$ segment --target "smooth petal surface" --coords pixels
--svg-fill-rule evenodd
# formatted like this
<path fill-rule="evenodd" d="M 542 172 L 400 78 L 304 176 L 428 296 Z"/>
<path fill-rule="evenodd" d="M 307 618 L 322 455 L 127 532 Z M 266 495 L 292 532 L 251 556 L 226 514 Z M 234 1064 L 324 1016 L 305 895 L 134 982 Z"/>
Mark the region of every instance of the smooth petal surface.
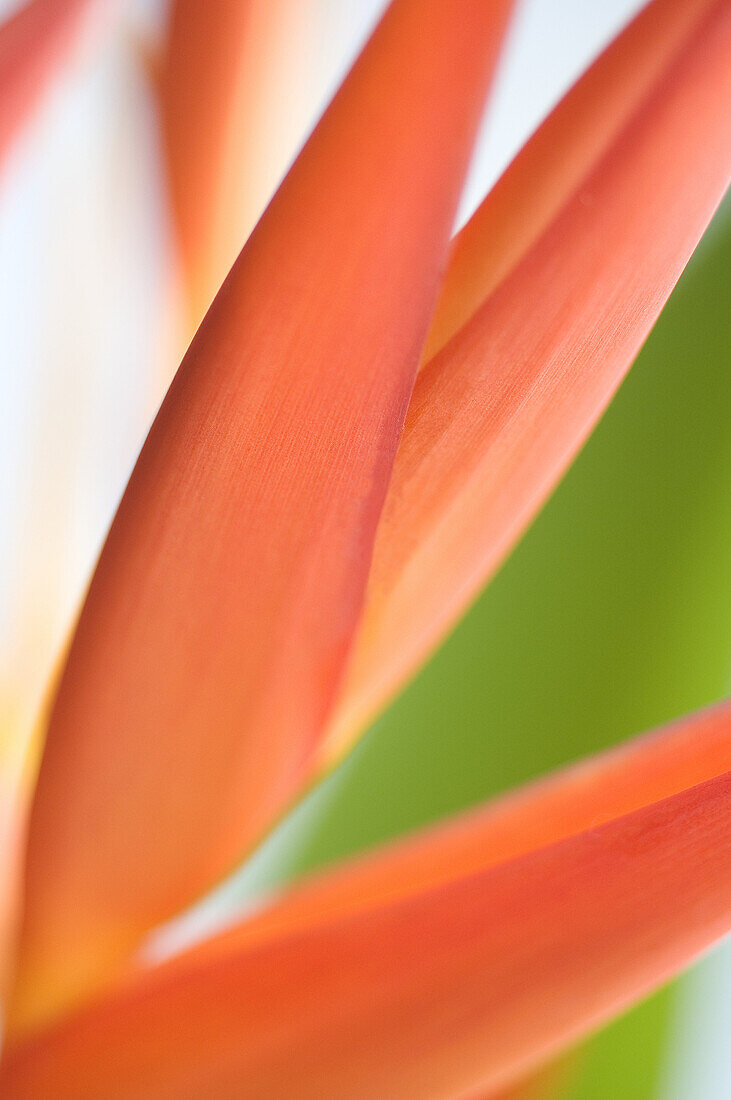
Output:
<path fill-rule="evenodd" d="M 528 785 L 481 808 L 382 847 L 370 854 L 344 862 L 342 866 L 302 881 L 235 930 L 197 948 L 203 957 L 218 949 L 229 950 L 233 944 L 273 933 L 282 934 L 316 923 L 429 890 L 594 827 L 658 801 L 731 770 L 731 703 L 727 702 L 688 717 Z"/>
<path fill-rule="evenodd" d="M 731 163 L 731 9 L 717 2 L 627 125 L 518 267 L 421 373 L 417 381 L 378 533 L 363 621 L 344 692 L 322 760 L 331 763 L 432 650 L 502 560 L 568 465 L 626 374 L 726 189 Z"/>
<path fill-rule="evenodd" d="M 219 0 L 212 5 L 201 0 L 174 0 L 169 11 L 167 35 L 160 68 L 159 90 L 162 126 L 174 222 L 184 271 L 192 328 L 194 332 L 240 250 L 284 168 L 279 153 L 283 143 L 289 152 L 289 123 L 297 117 L 296 105 L 281 103 L 281 89 L 297 82 L 297 56 L 301 53 L 308 5 L 300 0 Z M 276 76 L 280 94 L 270 86 Z"/>
<path fill-rule="evenodd" d="M 446 278 L 436 308 L 424 354 L 425 360 L 431 359 L 465 323 L 533 245 L 627 122 L 716 0 L 652 0 L 579 79 L 532 136 L 455 239 Z"/>
<path fill-rule="evenodd" d="M 82 19 L 90 5 L 90 0 L 31 0 L 0 25 L 0 160 L 4 155 L 12 140 L 41 98 L 66 57 L 80 27 Z"/>
<path fill-rule="evenodd" d="M 458 21 L 445 0 L 395 0 L 253 234 L 195 338 L 147 440 L 94 575 L 55 702 L 30 823 L 25 917 L 15 1021 L 39 1016 L 94 985 L 130 951 L 142 933 L 195 897 L 236 861 L 307 778 L 360 612 L 374 535 L 434 299 L 460 186 L 507 12 L 506 3 L 468 0 Z"/>
<path fill-rule="evenodd" d="M 312 793 L 206 912 L 209 925 L 264 890 L 449 816 L 608 747 L 723 696 L 728 689 L 731 624 L 728 548 L 731 544 L 731 379 L 726 318 L 731 316 L 731 219 L 724 201 L 690 261 L 625 382 L 570 470 L 501 570 L 410 688 L 382 715 L 352 756 Z M 676 1042 L 678 1021 L 701 976 L 689 975 L 624 1013 L 581 1047 L 559 1094 L 560 1100 L 646 1100 L 667 1082 L 667 1046 Z"/>
<path fill-rule="evenodd" d="M 348 912 L 345 908 L 263 936 L 231 938 L 181 957 L 9 1053 L 0 1083 L 12 1096 L 159 1097 L 250 1096 L 449 1097 L 504 1087 L 669 977 L 731 926 L 731 772 L 725 772 L 629 812 L 644 789 L 650 799 L 674 789 L 684 770 L 691 781 L 728 763 L 731 746 L 731 708 L 727 706 L 689 718 L 673 729 L 614 754 L 550 784 L 568 783 L 560 803 L 580 806 L 573 820 L 582 830 L 552 843 L 551 829 L 535 832 L 546 791 L 520 795 L 538 848 L 481 868 L 465 866 L 441 880 Z M 592 784 L 605 795 L 587 820 Z M 698 768 L 688 747 L 695 738 L 707 768 Z M 615 803 L 606 791 L 617 777 L 626 784 Z M 602 822 L 602 811 L 620 816 Z"/>

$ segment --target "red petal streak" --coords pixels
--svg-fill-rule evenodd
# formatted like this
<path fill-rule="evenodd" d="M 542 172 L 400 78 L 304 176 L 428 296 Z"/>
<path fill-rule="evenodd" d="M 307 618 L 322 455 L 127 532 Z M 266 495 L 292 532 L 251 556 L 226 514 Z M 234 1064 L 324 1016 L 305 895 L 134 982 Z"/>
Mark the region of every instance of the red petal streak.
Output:
<path fill-rule="evenodd" d="M 0 25 L 0 163 L 4 157 L 11 141 L 24 124 L 43 95 L 65 59 L 81 24 L 82 17 L 89 6 L 89 0 L 31 0 Z"/>

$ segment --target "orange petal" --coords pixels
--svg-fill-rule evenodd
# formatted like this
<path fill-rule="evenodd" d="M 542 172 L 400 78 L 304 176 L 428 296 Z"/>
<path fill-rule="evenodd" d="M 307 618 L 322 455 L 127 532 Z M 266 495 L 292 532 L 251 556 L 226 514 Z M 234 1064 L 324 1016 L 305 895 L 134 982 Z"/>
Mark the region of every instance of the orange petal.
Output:
<path fill-rule="evenodd" d="M 491 292 L 499 285 L 553 220 L 579 184 L 605 152 L 716 0 L 652 0 L 572 87 L 516 157 L 467 224 L 456 237 L 447 274 L 433 318 L 424 357 L 429 360 L 479 308 Z"/>
<path fill-rule="evenodd" d="M 30 823 L 25 923 L 15 1021 L 37 1017 L 93 986 L 131 950 L 143 932 L 197 896 L 240 857 L 307 777 L 361 608 L 374 535 L 433 303 L 459 191 L 507 10 L 503 1 L 467 0 L 458 19 L 444 0 L 395 0 L 256 229 L 195 338 L 146 442 L 97 567 L 55 702 Z"/>
<path fill-rule="evenodd" d="M 621 815 L 494 865 L 456 873 L 439 883 L 348 912 L 342 910 L 266 936 L 240 936 L 173 960 L 11 1052 L 0 1074 L 0 1086 L 14 1097 L 214 1096 L 251 1096 L 448 1097 L 506 1087 L 678 971 L 731 926 L 731 771 L 625 813 L 635 798 L 607 799 Z M 681 777 L 667 778 L 673 743 L 687 762 L 691 782 L 699 774 L 687 749 L 694 728 L 710 771 L 731 753 L 731 709 L 728 705 L 624 751 L 627 783 L 637 759 L 646 771 L 651 799 Z M 624 771 L 618 764 L 614 753 L 605 780 Z"/>
<path fill-rule="evenodd" d="M 215 295 L 286 164 L 280 166 L 276 153 L 286 125 L 281 117 L 273 119 L 268 109 L 274 97 L 267 83 L 272 70 L 281 78 L 282 60 L 277 55 L 282 48 L 290 69 L 294 50 L 287 40 L 304 29 L 299 25 L 303 12 L 302 0 L 219 0 L 213 5 L 202 0 L 173 0 L 158 82 L 162 125 L 174 220 L 185 273 L 193 332 Z M 297 115 L 291 104 L 288 115 Z"/>
<path fill-rule="evenodd" d="M 718 1 L 629 122 L 520 264 L 422 372 L 417 381 L 378 533 L 364 618 L 342 701 L 324 755 L 325 763 L 337 755 L 427 656 L 500 563 L 560 477 L 614 393 L 651 328 L 723 194 L 731 165 L 731 9 Z"/>
<path fill-rule="evenodd" d="M 90 0 L 31 0 L 0 25 L 0 159 L 4 156 L 13 138 L 25 122 L 46 90 L 51 80 L 64 60 L 74 40 Z"/>
<path fill-rule="evenodd" d="M 296 885 L 230 933 L 224 933 L 188 953 L 209 956 L 214 949 L 230 950 L 233 944 L 273 934 L 282 935 L 293 930 L 432 889 L 607 822 L 731 770 L 731 701 L 693 714 L 663 728 L 529 784 L 478 809 L 386 845 Z"/>

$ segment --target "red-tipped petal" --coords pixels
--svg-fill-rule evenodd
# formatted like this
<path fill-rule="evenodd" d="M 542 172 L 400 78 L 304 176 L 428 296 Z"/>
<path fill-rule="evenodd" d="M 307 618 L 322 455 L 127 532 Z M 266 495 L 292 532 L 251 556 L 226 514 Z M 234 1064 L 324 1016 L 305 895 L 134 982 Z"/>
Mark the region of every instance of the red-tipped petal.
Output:
<path fill-rule="evenodd" d="M 334 912 L 296 928 L 227 942 L 176 959 L 12 1052 L 0 1074 L 0 1084 L 19 1100 L 53 1091 L 54 1097 L 219 1097 L 320 1096 L 448 1098 L 507 1086 L 677 972 L 731 926 L 731 771 L 641 807 L 487 868 L 458 873 L 438 884 L 350 912 Z M 729 708 L 698 717 L 700 745 L 724 741 L 726 763 L 731 745 Z M 663 789 L 650 767 L 649 797 Z M 661 737 L 654 744 L 661 758 L 669 752 Z M 633 750 L 649 759 L 652 741 Z M 720 755 L 706 761 L 711 770 L 723 761 Z M 682 730 L 665 735 L 681 745 Z M 688 779 L 698 776 L 688 755 Z"/>
<path fill-rule="evenodd" d="M 507 553 L 566 468 L 626 374 L 728 185 L 731 157 L 731 7 L 717 2 L 601 159 L 521 263 L 422 372 L 415 388 L 376 542 L 364 618 L 344 694 L 325 754 L 326 761 L 337 755 L 433 649 Z"/>
<path fill-rule="evenodd" d="M 262 175 L 271 174 L 272 146 L 277 144 L 283 124 L 275 125 L 265 108 L 273 97 L 267 86 L 269 73 L 282 67 L 278 51 L 299 28 L 303 0 L 219 0 L 214 4 L 201 0 L 172 0 L 159 80 L 161 118 L 173 212 L 194 331 L 240 250 L 268 195 L 263 192 Z"/>
<path fill-rule="evenodd" d="M 504 1 L 466 0 L 458 20 L 445 0 L 395 0 L 256 229 L 194 340 L 143 449 L 94 576 L 55 702 L 30 823 L 25 920 L 15 1021 L 41 1014 L 94 984 L 130 950 L 144 931 L 195 897 L 236 861 L 307 777 L 360 612 L 374 535 L 434 298 L 465 166 L 507 13 Z"/>
<path fill-rule="evenodd" d="M 30 115 L 65 59 L 78 31 L 90 0 L 31 0 L 0 25 L 0 162 L 14 137 Z"/>

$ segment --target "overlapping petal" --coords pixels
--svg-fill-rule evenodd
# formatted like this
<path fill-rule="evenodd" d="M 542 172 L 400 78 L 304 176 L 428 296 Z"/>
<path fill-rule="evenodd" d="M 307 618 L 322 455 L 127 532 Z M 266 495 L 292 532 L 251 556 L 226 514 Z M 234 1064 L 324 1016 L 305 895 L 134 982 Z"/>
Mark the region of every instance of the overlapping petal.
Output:
<path fill-rule="evenodd" d="M 468 0 L 458 18 L 443 0 L 395 0 L 253 234 L 197 334 L 147 440 L 96 569 L 56 698 L 30 822 L 25 915 L 15 1022 L 49 1011 L 93 985 L 133 947 L 142 932 L 189 901 L 235 861 L 303 782 L 323 727 L 359 615 L 376 527 L 434 299 L 462 178 L 507 13 L 504 0 Z"/>
<path fill-rule="evenodd" d="M 586 71 L 532 136 L 455 239 L 449 266 L 432 322 L 424 356 L 428 362 L 466 322 L 534 244 L 652 90 L 654 84 L 713 5 L 715 0 L 651 0 Z"/>
<path fill-rule="evenodd" d="M 731 769 L 731 703 L 723 703 L 530 784 L 479 809 L 390 844 L 291 888 L 284 896 L 251 917 L 244 926 L 196 949 L 205 957 L 218 948 L 228 950 L 244 936 L 246 942 L 275 933 L 281 935 L 325 919 L 331 919 L 435 888 L 557 841 L 675 795 Z"/>
<path fill-rule="evenodd" d="M 727 187 L 731 162 L 731 11 L 727 4 L 715 2 L 649 90 L 636 111 L 512 273 L 421 372 L 415 388 L 377 538 L 363 623 L 324 759 L 336 757 L 432 650 L 516 541 L 579 448 L 627 372 Z"/>
<path fill-rule="evenodd" d="M 269 108 L 272 99 L 271 74 L 275 74 L 281 88 L 288 87 L 281 74 L 285 64 L 292 68 L 293 38 L 302 34 L 301 20 L 308 7 L 299 0 L 220 0 L 214 5 L 196 0 L 174 0 L 170 8 L 169 27 L 160 65 L 159 86 L 162 125 L 174 222 L 183 264 L 193 332 L 221 284 L 276 181 L 279 145 L 288 115 L 297 117 L 294 103 L 273 120 Z M 287 71 L 288 78 L 296 82 L 296 76 Z"/>
<path fill-rule="evenodd" d="M 731 705 L 725 704 L 528 789 L 456 826 L 440 829 L 314 884 L 310 896 L 322 889 L 326 904 L 300 911 L 298 919 L 246 926 L 134 980 L 127 987 L 10 1052 L 0 1084 L 18 1099 L 52 1090 L 55 1096 L 221 1097 L 248 1096 L 329 1095 L 444 1098 L 503 1088 L 670 976 L 731 926 L 731 771 Z M 385 871 L 375 896 L 374 869 L 382 859 Z M 466 860 L 464 839 L 471 828 L 476 846 Z M 338 877 L 344 886 L 341 903 L 335 900 Z M 348 893 L 363 872 L 363 889 Z"/>
<path fill-rule="evenodd" d="M 81 25 L 83 17 L 90 6 L 90 0 L 30 0 L 0 25 L 0 159 L 4 156 L 9 144 L 39 101 L 64 60 Z"/>

